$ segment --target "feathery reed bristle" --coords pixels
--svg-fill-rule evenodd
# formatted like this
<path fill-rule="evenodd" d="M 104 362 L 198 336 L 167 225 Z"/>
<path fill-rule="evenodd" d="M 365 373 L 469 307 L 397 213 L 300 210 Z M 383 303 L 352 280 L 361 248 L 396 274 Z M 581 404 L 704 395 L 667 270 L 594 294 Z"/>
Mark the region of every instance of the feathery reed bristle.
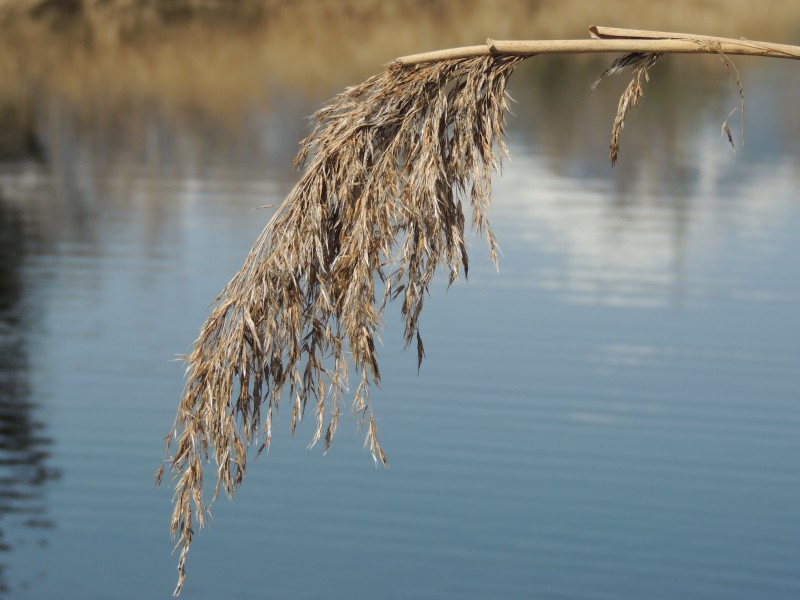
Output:
<path fill-rule="evenodd" d="M 470 204 L 473 228 L 486 235 L 492 259 L 496 261 L 496 245 L 486 217 L 491 198 L 491 176 L 506 149 L 503 142 L 507 79 L 522 58 L 486 56 L 410 66 L 392 64 L 382 73 L 342 93 L 314 115 L 314 131 L 302 143 L 295 164 L 306 166 L 300 179 L 256 241 L 241 269 L 221 292 L 187 359 L 187 380 L 170 438 L 176 449 L 168 461 L 174 477 L 175 504 L 170 528 L 180 550 L 177 595 L 185 580 L 186 556 L 192 540 L 194 519 L 201 528 L 208 507 L 203 498 L 203 462 L 213 457 L 218 475 L 212 503 L 221 488 L 231 497 L 245 476 L 247 448 L 263 436 L 260 451 L 270 445 L 273 417 L 284 396 L 292 405 L 291 430 L 301 420 L 309 401 L 315 405 L 315 426 L 311 446 L 324 437 L 325 452 L 331 446 L 353 369 L 357 383 L 351 399 L 353 412 L 366 427 L 366 444 L 376 462 L 387 464 L 370 401 L 370 387 L 380 383 L 377 349 L 385 304 L 400 298 L 406 347 L 416 340 L 418 362 L 425 356 L 419 329 L 424 300 L 438 266 L 447 267 L 452 285 L 462 271 L 467 275 L 464 204 Z"/>
<path fill-rule="evenodd" d="M 722 62 L 728 74 L 729 79 L 736 87 L 739 98 L 739 106 L 731 110 L 727 117 L 723 122 L 721 128 L 721 134 L 727 135 L 728 141 L 735 152 L 734 138 L 729 123 L 730 118 L 738 111 L 740 114 L 740 126 L 741 142 L 743 146 L 745 142 L 745 96 L 743 84 L 737 68 L 731 59 L 721 51 L 717 44 L 716 46 L 709 44 L 719 55 Z"/>
<path fill-rule="evenodd" d="M 618 104 L 617 111 L 612 128 L 612 133 L 610 146 L 609 159 L 613 168 L 617 160 L 619 152 L 619 140 L 626 117 L 629 111 L 637 106 L 644 93 L 642 85 L 643 80 L 649 81 L 648 70 L 664 55 L 660 53 L 639 53 L 635 52 L 626 54 L 615 60 L 592 85 L 592 89 L 596 88 L 600 81 L 607 76 L 616 74 L 628 68 L 633 72 L 633 77 L 621 96 Z"/>

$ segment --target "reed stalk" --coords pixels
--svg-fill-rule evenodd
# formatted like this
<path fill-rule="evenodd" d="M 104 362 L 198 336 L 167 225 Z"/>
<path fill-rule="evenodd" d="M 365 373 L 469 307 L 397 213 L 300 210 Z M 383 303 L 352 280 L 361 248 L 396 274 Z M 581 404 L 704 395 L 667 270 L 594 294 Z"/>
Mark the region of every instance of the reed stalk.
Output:
<path fill-rule="evenodd" d="M 708 53 L 720 55 L 751 55 L 780 58 L 800 58 L 799 47 L 714 37 L 593 27 L 589 40 L 505 41 L 398 58 L 379 74 L 341 93 L 315 114 L 313 132 L 303 141 L 295 163 L 304 169 L 299 180 L 255 242 L 242 268 L 221 292 L 187 359 L 186 382 L 157 481 L 168 464 L 174 480 L 174 507 L 170 528 L 180 550 L 177 595 L 186 577 L 186 559 L 196 526 L 202 527 L 210 506 L 203 496 L 204 464 L 212 458 L 217 467 L 213 501 L 221 490 L 232 497 L 245 476 L 249 445 L 269 449 L 274 417 L 281 403 L 289 403 L 292 433 L 310 405 L 314 423 L 311 446 L 321 441 L 327 452 L 336 433 L 342 405 L 346 400 L 366 431 L 366 445 L 377 463 L 387 465 L 371 404 L 370 389 L 381 382 L 377 351 L 385 306 L 395 300 L 399 301 L 406 346 L 416 345 L 418 368 L 424 356 L 420 316 L 434 276 L 441 267 L 449 272 L 449 284 L 469 272 L 465 232 L 468 211 L 473 229 L 486 237 L 490 258 L 497 262 L 497 245 L 488 221 L 492 175 L 503 158 L 507 79 L 524 58 L 544 53 L 625 52 L 599 78 L 629 69 L 634 76 L 621 97 L 612 131 L 611 162 L 616 160 L 624 117 L 639 103 L 649 70 L 664 53 Z"/>
<path fill-rule="evenodd" d="M 490 55 L 508 55 L 520 57 L 527 57 L 544 54 L 605 53 L 643 53 L 660 54 L 673 53 L 692 54 L 696 53 L 757 56 L 776 58 L 800 59 L 800 46 L 703 35 L 613 28 L 598 26 L 590 26 L 591 39 L 549 40 L 494 40 L 490 38 L 482 45 L 454 48 L 399 57 L 395 61 L 407 66 L 429 62 Z"/>

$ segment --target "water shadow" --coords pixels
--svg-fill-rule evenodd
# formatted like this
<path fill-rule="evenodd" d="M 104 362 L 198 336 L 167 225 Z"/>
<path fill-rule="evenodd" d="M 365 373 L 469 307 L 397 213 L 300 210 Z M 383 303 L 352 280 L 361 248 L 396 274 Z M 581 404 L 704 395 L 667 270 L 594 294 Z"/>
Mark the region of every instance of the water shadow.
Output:
<path fill-rule="evenodd" d="M 14 573 L 14 551 L 31 544 L 43 546 L 47 544 L 48 532 L 54 525 L 47 506 L 47 485 L 60 475 L 52 465 L 51 454 L 52 441 L 31 388 L 31 353 L 30 334 L 35 313 L 22 272 L 26 256 L 23 220 L 20 212 L 0 198 L 0 594 L 13 593 L 17 587 L 26 587 L 32 583 L 28 578 L 36 574 Z"/>

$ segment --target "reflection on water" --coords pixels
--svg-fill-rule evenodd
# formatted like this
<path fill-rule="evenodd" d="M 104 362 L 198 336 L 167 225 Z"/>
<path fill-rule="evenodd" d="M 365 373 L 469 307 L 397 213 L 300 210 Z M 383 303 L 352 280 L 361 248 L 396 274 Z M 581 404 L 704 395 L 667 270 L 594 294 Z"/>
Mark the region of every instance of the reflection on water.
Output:
<path fill-rule="evenodd" d="M 384 389 L 376 393 L 376 408 L 393 469 L 376 472 L 345 424 L 329 456 L 304 451 L 306 428 L 292 441 L 279 421 L 271 454 L 254 465 L 236 502 L 215 505 L 213 526 L 192 547 L 186 597 L 503 598 L 796 598 L 798 594 L 800 378 L 800 273 L 798 269 L 800 118 L 792 101 L 800 92 L 795 64 L 741 63 L 749 103 L 747 142 L 734 153 L 718 137 L 721 122 L 738 99 L 720 64 L 703 71 L 684 70 L 685 57 L 657 65 L 640 110 L 627 122 L 619 165 L 611 172 L 606 157 L 610 126 L 622 80 L 609 80 L 591 94 L 602 61 L 530 60 L 511 79 L 515 116 L 509 120 L 511 157 L 496 184 L 492 219 L 504 252 L 499 275 L 484 256 L 484 244 L 473 242 L 469 283 L 435 287 L 422 322 L 428 356 L 420 377 L 402 347 L 394 311 L 389 309 L 383 354 Z M 170 493 L 150 486 L 181 387 L 181 366 L 170 359 L 186 350 L 216 293 L 234 272 L 271 212 L 254 208 L 280 201 L 294 181 L 290 159 L 323 92 L 268 79 L 260 91 L 270 102 L 236 100 L 235 118 L 151 102 L 94 122 L 64 94 L 39 96 L 26 117 L 36 142 L 0 165 L 0 585 L 6 598 L 167 597 L 174 583 L 174 562 L 166 533 Z"/>
<path fill-rule="evenodd" d="M 52 442 L 36 401 L 32 398 L 29 379 L 31 370 L 30 343 L 29 337 L 36 299 L 31 297 L 28 283 L 21 272 L 21 264 L 26 258 L 25 232 L 19 211 L 5 203 L 0 193 L 0 593 L 8 591 L 6 576 L 6 565 L 15 559 L 6 557 L 24 544 L 41 545 L 46 543 L 46 530 L 54 525 L 47 509 L 46 484 L 57 475 L 50 458 Z M 38 570 L 29 565 L 22 574 L 16 573 L 15 579 L 24 585 L 31 583 L 27 578 L 38 576 Z"/>
<path fill-rule="evenodd" d="M 593 97 L 580 89 L 591 79 L 590 67 L 578 69 L 577 77 L 561 82 L 553 72 L 563 72 L 564 58 L 521 69 L 513 91 L 519 100 L 516 122 L 523 126 L 511 133 L 513 167 L 499 183 L 501 202 L 510 204 L 514 218 L 507 225 L 539 252 L 564 253 L 566 262 L 519 278 L 561 293 L 563 299 L 578 302 L 645 305 L 702 300 L 719 294 L 723 286 L 728 294 L 786 302 L 798 300 L 798 288 L 787 281 L 786 291 L 736 289 L 735 261 L 771 251 L 768 231 L 796 210 L 797 144 L 791 139 L 800 129 L 800 116 L 787 113 L 782 134 L 769 123 L 768 115 L 777 113 L 784 92 L 798 93 L 797 83 L 786 85 L 770 70 L 752 72 L 749 101 L 758 107 L 750 115 L 746 145 L 733 152 L 720 142 L 719 127 L 727 115 L 726 105 L 737 102 L 736 90 L 724 80 L 686 77 L 675 63 L 656 66 L 640 111 L 631 119 L 622 136 L 622 151 L 629 159 L 619 164 L 616 176 L 610 179 L 605 154 L 614 96 Z M 715 280 L 705 269 L 709 262 L 727 256 L 733 268 Z M 557 118 L 558 126 L 541 126 L 542 114 Z M 731 246 L 737 238 L 747 240 L 747 247 Z"/>

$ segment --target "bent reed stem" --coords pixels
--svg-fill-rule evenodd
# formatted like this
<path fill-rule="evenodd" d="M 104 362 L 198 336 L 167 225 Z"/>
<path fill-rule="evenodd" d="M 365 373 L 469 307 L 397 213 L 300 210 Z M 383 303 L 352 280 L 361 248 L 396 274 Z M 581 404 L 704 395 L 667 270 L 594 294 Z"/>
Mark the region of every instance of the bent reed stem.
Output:
<path fill-rule="evenodd" d="M 592 37 L 588 39 L 546 40 L 496 40 L 489 38 L 484 45 L 462 47 L 398 57 L 394 62 L 407 66 L 438 61 L 489 55 L 503 55 L 525 57 L 543 54 L 596 53 L 664 53 L 745 55 L 775 58 L 800 59 L 800 46 L 702 35 L 591 26 L 589 30 Z"/>

